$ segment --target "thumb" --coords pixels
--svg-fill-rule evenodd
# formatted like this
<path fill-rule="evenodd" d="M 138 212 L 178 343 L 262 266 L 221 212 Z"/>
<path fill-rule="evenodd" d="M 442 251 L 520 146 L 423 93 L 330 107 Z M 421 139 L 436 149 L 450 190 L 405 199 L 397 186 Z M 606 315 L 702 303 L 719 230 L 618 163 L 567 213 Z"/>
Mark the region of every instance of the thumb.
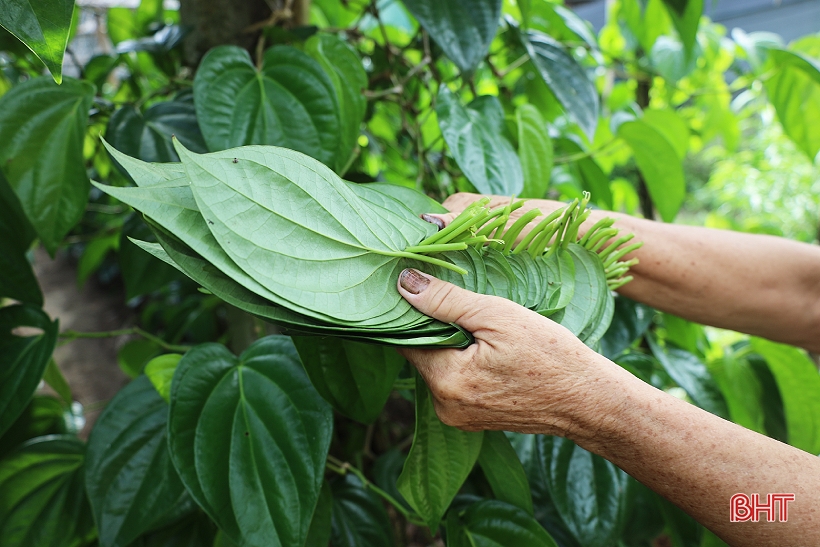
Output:
<path fill-rule="evenodd" d="M 401 272 L 398 282 L 398 289 L 401 295 L 414 307 L 421 312 L 440 321 L 447 323 L 455 323 L 471 332 L 479 331 L 486 326 L 482 320 L 482 311 L 491 312 L 494 303 L 486 300 L 495 298 L 485 295 L 477 294 L 414 269 L 406 269 Z"/>

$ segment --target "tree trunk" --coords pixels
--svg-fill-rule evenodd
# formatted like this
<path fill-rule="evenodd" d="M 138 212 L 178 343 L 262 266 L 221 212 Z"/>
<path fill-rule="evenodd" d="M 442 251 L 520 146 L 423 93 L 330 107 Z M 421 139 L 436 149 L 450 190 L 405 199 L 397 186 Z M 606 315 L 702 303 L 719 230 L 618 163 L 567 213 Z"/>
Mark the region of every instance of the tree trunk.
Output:
<path fill-rule="evenodd" d="M 246 30 L 253 25 L 270 18 L 272 11 L 266 0 L 180 0 L 181 23 L 191 28 L 184 45 L 184 57 L 186 66 L 196 67 L 204 55 L 208 50 L 219 45 L 236 45 L 253 52 L 258 40 L 260 31 L 250 32 Z"/>

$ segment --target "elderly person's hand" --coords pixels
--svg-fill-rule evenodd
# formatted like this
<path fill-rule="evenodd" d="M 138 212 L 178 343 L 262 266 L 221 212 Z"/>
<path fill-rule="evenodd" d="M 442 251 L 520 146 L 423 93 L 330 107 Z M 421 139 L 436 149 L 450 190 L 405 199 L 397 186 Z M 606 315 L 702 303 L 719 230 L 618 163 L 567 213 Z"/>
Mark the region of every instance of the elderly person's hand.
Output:
<path fill-rule="evenodd" d="M 507 299 L 473 293 L 409 268 L 400 275 L 398 288 L 403 297 L 421 312 L 447 323 L 456 323 L 473 334 L 476 342 L 465 349 L 405 349 L 401 352 L 419 371 L 431 389 L 437 413 L 443 422 L 467 430 L 489 429 L 551 434 L 571 437 L 584 436 L 599 426 L 596 410 L 609 406 L 602 403 L 611 393 L 609 380 L 618 367 L 588 348 L 562 326 Z"/>

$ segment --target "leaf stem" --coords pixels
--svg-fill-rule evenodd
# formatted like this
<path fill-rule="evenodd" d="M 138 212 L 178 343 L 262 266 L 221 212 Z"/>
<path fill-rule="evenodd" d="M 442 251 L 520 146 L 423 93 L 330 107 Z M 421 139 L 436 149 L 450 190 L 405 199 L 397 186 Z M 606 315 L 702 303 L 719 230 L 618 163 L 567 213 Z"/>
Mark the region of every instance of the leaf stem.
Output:
<path fill-rule="evenodd" d="M 84 332 L 72 330 L 66 330 L 59 334 L 59 338 L 63 339 L 67 342 L 77 339 L 92 339 L 107 338 L 131 335 L 138 335 L 156 344 L 166 350 L 173 352 L 184 353 L 191 349 L 191 346 L 170 344 L 161 338 L 136 326 L 130 328 L 111 331 L 88 332 Z"/>
<path fill-rule="evenodd" d="M 529 223 L 542 214 L 539 209 L 533 209 L 523 215 L 499 238 L 505 241 L 503 252 L 509 254 L 517 238 L 521 232 Z"/>

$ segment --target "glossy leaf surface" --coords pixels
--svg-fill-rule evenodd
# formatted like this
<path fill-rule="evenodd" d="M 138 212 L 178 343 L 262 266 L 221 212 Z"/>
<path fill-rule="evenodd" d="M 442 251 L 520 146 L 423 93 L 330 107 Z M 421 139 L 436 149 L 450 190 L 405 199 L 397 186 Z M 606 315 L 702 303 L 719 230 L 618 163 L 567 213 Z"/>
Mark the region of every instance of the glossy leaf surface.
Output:
<path fill-rule="evenodd" d="M 262 547 L 300 545 L 304 543 L 320 491 L 332 429 L 332 414 L 330 408 L 315 391 L 303 370 L 290 340 L 282 336 L 271 336 L 255 342 L 238 358 L 218 344 L 200 345 L 189 351 L 179 363 L 172 386 L 169 426 L 169 446 L 173 462 L 190 494 L 231 540 L 242 545 Z"/>
<path fill-rule="evenodd" d="M 332 483 L 332 530 L 330 543 L 332 547 L 389 547 L 395 544 L 390 519 L 380 498 L 363 487 L 361 481 L 353 475 L 348 475 Z"/>
<path fill-rule="evenodd" d="M 474 466 L 481 449 L 483 434 L 479 432 L 466 432 L 444 424 L 437 417 L 428 388 L 418 377 L 416 391 L 416 427 L 412 445 L 397 484 L 399 491 L 411 506 L 425 521 L 430 529 L 435 531 L 450 504 Z"/>
<path fill-rule="evenodd" d="M 532 496 L 525 471 L 515 451 L 504 433 L 500 431 L 485 431 L 478 462 L 497 499 L 520 508 L 532 516 L 533 512 Z"/>
<path fill-rule="evenodd" d="M 145 532 L 158 528 L 183 512 L 192 508 L 193 504 L 172 464 L 167 446 L 168 404 L 157 392 L 147 377 L 141 375 L 117 393 L 96 422 L 89 439 L 86 462 L 86 486 L 97 524 L 100 543 L 103 547 L 114 546 L 125 547 Z"/>
<path fill-rule="evenodd" d="M 293 340 L 306 371 L 316 389 L 336 410 L 349 417 L 364 423 L 372 423 L 380 414 L 392 390 L 394 381 L 405 362 L 404 358 L 392 348 L 332 338 L 306 337 L 294 336 Z"/>
<path fill-rule="evenodd" d="M 403 0 L 404 4 L 441 48 L 447 57 L 454 62 L 462 72 L 472 72 L 486 55 L 496 32 L 501 13 L 502 0 L 476 0 L 468 3 L 458 2 L 443 2 L 435 0 Z"/>
<path fill-rule="evenodd" d="M 436 107 L 440 128 L 451 153 L 469 181 L 483 194 L 517 195 L 523 190 L 524 184 L 521 163 L 511 144 L 502 134 L 503 111 L 496 97 L 481 96 L 466 107 L 462 106 L 457 96 L 443 86 L 438 95 Z"/>
<path fill-rule="evenodd" d="M 521 33 L 521 40 L 540 76 L 564 108 L 568 116 L 575 121 L 590 138 L 594 135 L 598 119 L 599 103 L 598 93 L 583 67 L 565 50 L 563 45 L 547 35 L 536 31 Z"/>
<path fill-rule="evenodd" d="M 148 162 L 174 162 L 179 160 L 172 143 L 172 136 L 176 137 L 188 148 L 199 153 L 206 153 L 207 149 L 197 121 L 194 105 L 188 102 L 178 101 L 167 101 L 154 104 L 143 113 L 129 105 L 122 107 L 112 115 L 106 132 L 106 138 L 115 148 L 124 153 Z"/>
<path fill-rule="evenodd" d="M 55 346 L 58 332 L 58 321 L 52 322 L 45 312 L 32 306 L 13 305 L 0 308 L 0 435 L 8 429 L 27 405 L 42 378 Z M 30 327 L 40 331 L 27 335 L 18 335 L 13 330 L 21 327 Z"/>
<path fill-rule="evenodd" d="M 517 547 L 521 546 L 536 547 L 557 547 L 557 544 L 549 534 L 533 517 L 519 507 L 495 500 L 487 500 L 472 504 L 463 513 L 451 512 L 447 520 L 448 547 Z"/>
<path fill-rule="evenodd" d="M 0 297 L 8 297 L 22 302 L 42 306 L 43 297 L 37 280 L 34 275 L 31 265 L 28 260 L 26 253 L 34 237 L 33 229 L 22 211 L 19 201 L 0 170 Z"/>
<path fill-rule="evenodd" d="M 236 46 L 220 46 L 209 51 L 203 59 L 198 69 L 194 84 L 194 93 L 198 120 L 209 149 L 215 151 L 251 144 L 264 144 L 282 146 L 305 153 L 328 165 L 333 165 L 340 143 L 340 117 L 336 91 L 330 78 L 316 61 L 306 54 L 290 46 L 276 46 L 266 51 L 262 68 L 257 70 L 246 51 Z"/>
<path fill-rule="evenodd" d="M 89 111 L 95 91 L 91 84 L 68 78 L 59 86 L 47 77 L 38 77 L 16 86 L 0 98 L 0 168 L 19 199 L 23 210 L 46 248 L 53 254 L 62 239 L 82 216 L 88 196 L 89 182 L 84 166 L 83 147 Z"/>
<path fill-rule="evenodd" d="M 38 0 L 34 1 L 0 0 L 0 11 L 3 15 L 0 24 L 23 43 L 43 61 L 57 84 L 61 83 L 63 58 L 68 41 L 74 7 L 74 0 Z"/>
<path fill-rule="evenodd" d="M 80 440 L 71 436 L 47 436 L 34 439 L 0 461 L 0 534 L 4 547 L 70 547 L 88 542 L 94 537 L 94 523 L 86 497 L 83 480 L 84 446 Z"/>

